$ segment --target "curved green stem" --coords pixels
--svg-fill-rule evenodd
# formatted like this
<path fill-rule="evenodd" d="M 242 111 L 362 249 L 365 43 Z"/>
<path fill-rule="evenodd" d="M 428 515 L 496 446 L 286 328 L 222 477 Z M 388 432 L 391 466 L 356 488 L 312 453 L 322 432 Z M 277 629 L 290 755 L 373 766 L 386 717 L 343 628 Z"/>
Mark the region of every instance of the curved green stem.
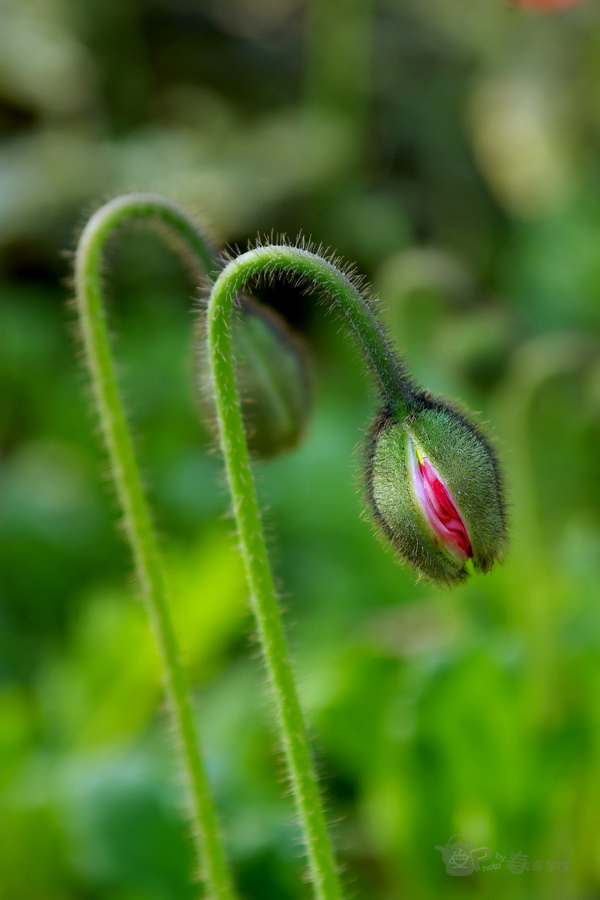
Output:
<path fill-rule="evenodd" d="M 316 286 L 342 311 L 355 333 L 388 401 L 398 407 L 406 407 L 409 396 L 402 369 L 394 356 L 370 307 L 349 279 L 332 264 L 310 252 L 287 246 L 266 246 L 244 253 L 235 259 L 221 272 L 212 289 L 208 314 L 208 338 L 221 440 L 253 608 L 265 662 L 275 699 L 279 726 L 297 808 L 305 839 L 311 877 L 319 900 L 338 900 L 342 895 L 316 775 L 290 661 L 263 533 L 258 503 L 252 477 L 237 387 L 231 337 L 231 313 L 235 298 L 251 278 L 280 271 L 299 277 Z"/>
<path fill-rule="evenodd" d="M 101 288 L 101 264 L 105 243 L 117 226 L 131 219 L 150 219 L 166 225 L 170 233 L 178 238 L 184 250 L 206 271 L 212 272 L 215 266 L 211 246 L 194 223 L 173 204 L 157 196 L 146 194 L 133 194 L 120 197 L 108 203 L 95 213 L 82 233 L 77 250 L 75 268 L 77 302 L 86 356 L 120 504 L 124 513 L 127 536 L 133 553 L 137 575 L 161 656 L 166 690 L 191 800 L 191 815 L 195 845 L 211 900 L 233 900 L 234 892 L 220 839 L 216 815 L 199 746 L 187 679 L 169 610 L 169 595 L 163 562 L 157 543 L 134 449 L 119 390 L 109 342 Z"/>

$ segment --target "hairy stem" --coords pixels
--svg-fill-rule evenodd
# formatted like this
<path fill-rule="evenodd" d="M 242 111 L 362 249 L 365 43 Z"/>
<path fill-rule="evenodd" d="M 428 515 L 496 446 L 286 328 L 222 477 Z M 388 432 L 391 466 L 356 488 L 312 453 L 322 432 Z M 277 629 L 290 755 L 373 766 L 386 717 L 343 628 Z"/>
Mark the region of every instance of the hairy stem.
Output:
<path fill-rule="evenodd" d="M 209 244 L 196 225 L 173 204 L 157 196 L 146 194 L 132 194 L 120 197 L 108 203 L 95 213 L 82 233 L 77 251 L 75 269 L 77 301 L 86 356 L 119 500 L 124 516 L 127 535 L 134 556 L 136 571 L 162 661 L 165 685 L 190 797 L 192 822 L 195 845 L 211 900 L 233 900 L 235 895 L 220 839 L 216 814 L 200 750 L 188 683 L 169 609 L 169 594 L 165 570 L 155 535 L 130 432 L 119 391 L 108 335 L 101 285 L 101 264 L 106 241 L 121 223 L 134 219 L 153 220 L 165 225 L 178 240 L 183 250 L 195 260 L 204 271 L 212 272 L 215 267 L 213 254 Z"/>
<path fill-rule="evenodd" d="M 408 393 L 403 374 L 370 307 L 349 279 L 332 264 L 310 252 L 292 247 L 271 245 L 252 250 L 237 257 L 221 273 L 214 284 L 209 302 L 208 327 L 209 352 L 215 390 L 221 440 L 253 608 L 265 662 L 275 699 L 279 727 L 293 791 L 306 845 L 310 873 L 318 900 L 338 900 L 342 893 L 314 766 L 290 661 L 265 543 L 258 504 L 251 471 L 237 387 L 231 337 L 231 315 L 235 297 L 251 278 L 280 271 L 304 279 L 315 286 L 342 311 L 354 331 L 387 400 L 397 408 L 406 404 Z"/>

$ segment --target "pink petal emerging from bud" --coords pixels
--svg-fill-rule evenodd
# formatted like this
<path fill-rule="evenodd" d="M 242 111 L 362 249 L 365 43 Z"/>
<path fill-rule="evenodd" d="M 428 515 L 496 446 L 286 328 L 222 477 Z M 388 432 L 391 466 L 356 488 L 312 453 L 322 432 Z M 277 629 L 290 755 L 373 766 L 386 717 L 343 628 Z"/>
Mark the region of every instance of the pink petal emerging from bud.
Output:
<path fill-rule="evenodd" d="M 474 556 L 467 528 L 448 489 L 433 466 L 419 448 L 415 447 L 412 454 L 411 468 L 415 493 L 425 519 L 447 550 L 462 561 Z"/>

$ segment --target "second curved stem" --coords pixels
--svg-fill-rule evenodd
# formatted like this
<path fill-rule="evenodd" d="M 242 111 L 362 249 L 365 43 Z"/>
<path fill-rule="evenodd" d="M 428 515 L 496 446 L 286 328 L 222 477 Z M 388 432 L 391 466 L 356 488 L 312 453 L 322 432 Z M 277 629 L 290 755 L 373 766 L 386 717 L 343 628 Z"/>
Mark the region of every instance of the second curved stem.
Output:
<path fill-rule="evenodd" d="M 194 841 L 201 864 L 210 900 L 234 900 L 235 893 L 221 843 L 216 814 L 204 765 L 200 752 L 186 672 L 182 662 L 170 611 L 170 601 L 165 570 L 155 535 L 130 432 L 120 395 L 109 341 L 101 287 L 101 266 L 103 251 L 108 238 L 121 223 L 134 219 L 149 219 L 164 224 L 201 268 L 211 272 L 214 264 L 210 246 L 195 224 L 174 205 L 158 196 L 147 194 L 133 194 L 119 197 L 98 210 L 88 223 L 81 236 L 76 257 L 76 278 L 77 300 L 87 364 L 90 371 L 96 400 L 129 542 L 133 552 L 137 574 L 161 656 L 166 690 L 190 796 Z"/>
<path fill-rule="evenodd" d="M 289 775 L 304 836 L 311 878 L 317 900 L 340 900 L 342 891 L 325 817 L 323 805 L 291 665 L 265 542 L 258 503 L 253 481 L 237 386 L 231 336 L 231 313 L 236 296 L 252 278 L 278 271 L 304 279 L 317 288 L 338 306 L 354 332 L 387 400 L 398 408 L 405 407 L 407 390 L 400 365 L 389 347 L 377 320 L 366 301 L 347 277 L 329 262 L 308 251 L 286 246 L 266 246 L 241 254 L 223 270 L 212 289 L 208 314 L 208 340 L 222 446 L 251 598 L 264 658 L 275 700 L 280 734 L 287 760 Z"/>

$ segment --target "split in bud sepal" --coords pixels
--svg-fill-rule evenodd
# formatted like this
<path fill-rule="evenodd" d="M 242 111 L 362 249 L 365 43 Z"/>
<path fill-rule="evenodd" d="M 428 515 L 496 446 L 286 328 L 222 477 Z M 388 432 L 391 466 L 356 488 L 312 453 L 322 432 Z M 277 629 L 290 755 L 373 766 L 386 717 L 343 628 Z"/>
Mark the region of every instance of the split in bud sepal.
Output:
<path fill-rule="evenodd" d="M 477 424 L 445 400 L 421 391 L 411 397 L 411 408 L 408 414 L 400 415 L 388 408 L 381 413 L 371 430 L 366 470 L 368 503 L 376 523 L 383 534 L 392 544 L 401 559 L 410 564 L 424 577 L 440 583 L 453 584 L 468 578 L 467 562 L 470 558 L 476 570 L 487 572 L 501 557 L 506 544 L 506 515 L 502 479 L 494 451 Z"/>
<path fill-rule="evenodd" d="M 232 323 L 232 338 L 238 387 L 249 451 L 257 458 L 270 458 L 293 448 L 303 436 L 312 407 L 312 384 L 307 350 L 300 338 L 292 332 L 285 320 L 275 311 L 246 294 L 239 299 L 239 310 Z M 211 424 L 216 420 L 215 404 L 208 362 L 205 354 L 200 354 L 198 382 L 202 412 L 206 421 Z M 203 345 L 203 334 L 198 338 Z"/>

